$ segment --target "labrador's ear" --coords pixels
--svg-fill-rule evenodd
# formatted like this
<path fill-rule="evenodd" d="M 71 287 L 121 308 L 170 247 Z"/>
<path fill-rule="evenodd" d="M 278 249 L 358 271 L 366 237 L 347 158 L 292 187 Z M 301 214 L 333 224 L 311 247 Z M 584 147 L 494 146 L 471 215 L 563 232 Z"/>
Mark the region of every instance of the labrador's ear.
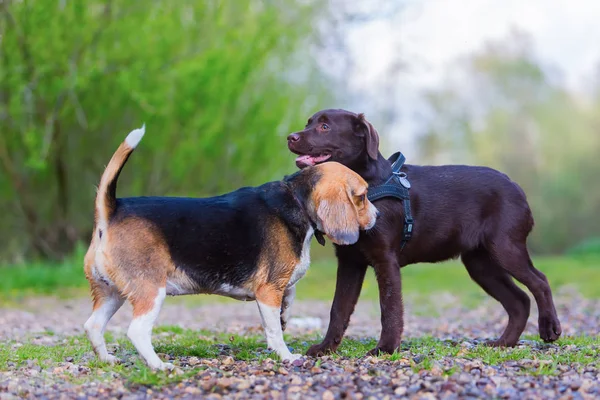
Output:
<path fill-rule="evenodd" d="M 330 239 L 334 243 L 340 245 L 348 245 L 356 243 L 359 238 L 359 224 L 355 207 L 343 190 L 338 190 L 339 194 L 334 198 L 322 199 L 317 207 L 317 212 L 318 226 Z"/>
<path fill-rule="evenodd" d="M 364 114 L 360 113 L 358 117 L 361 126 L 365 130 L 366 134 L 365 137 L 367 153 L 372 160 L 377 160 L 378 156 L 379 139 L 379 135 L 377 131 L 370 122 L 366 121 Z"/>

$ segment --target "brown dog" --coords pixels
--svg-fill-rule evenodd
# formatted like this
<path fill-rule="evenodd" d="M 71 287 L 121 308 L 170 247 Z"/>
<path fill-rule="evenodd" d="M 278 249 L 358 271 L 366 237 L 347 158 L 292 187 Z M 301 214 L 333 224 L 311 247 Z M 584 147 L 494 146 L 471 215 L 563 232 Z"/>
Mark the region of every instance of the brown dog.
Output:
<path fill-rule="evenodd" d="M 341 341 L 360 293 L 367 266 L 372 265 L 376 273 L 380 295 L 382 331 L 379 343 L 370 353 L 393 352 L 399 347 L 403 328 L 403 310 L 400 268 L 410 264 L 422 262 L 437 262 L 460 256 L 472 279 L 490 295 L 502 304 L 509 316 L 508 325 L 500 338 L 489 343 L 496 346 L 515 346 L 525 327 L 530 311 L 530 298 L 512 281 L 512 276 L 525 285 L 534 295 L 539 311 L 539 334 L 544 341 L 553 342 L 561 335 L 561 327 L 556 312 L 550 287 L 545 276 L 533 266 L 526 245 L 526 239 L 533 226 L 533 218 L 524 193 L 520 187 L 505 175 L 490 168 L 458 165 L 442 166 L 426 166 L 404 165 L 401 171 L 406 173 L 412 185 L 410 194 L 415 224 L 412 238 L 401 252 L 404 215 L 402 203 L 396 199 L 384 198 L 374 202 L 381 215 L 374 229 L 361 233 L 359 241 L 352 246 L 335 246 L 338 259 L 337 284 L 328 331 L 322 343 L 311 347 L 307 354 L 315 356 L 335 351 Z M 341 110 L 324 110 L 312 115 L 304 130 L 288 136 L 288 148 L 299 156 L 295 162 L 301 168 L 327 161 L 336 161 L 349 167 L 361 175 L 372 187 L 380 184 L 391 175 L 391 163 L 378 152 L 379 139 L 378 133 L 363 115 Z"/>

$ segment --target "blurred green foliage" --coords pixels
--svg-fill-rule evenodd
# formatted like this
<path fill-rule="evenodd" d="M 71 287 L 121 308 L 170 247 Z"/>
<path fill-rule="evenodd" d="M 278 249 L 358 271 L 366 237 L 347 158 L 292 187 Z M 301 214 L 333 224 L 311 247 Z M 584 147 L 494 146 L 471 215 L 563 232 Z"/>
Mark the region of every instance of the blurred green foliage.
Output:
<path fill-rule="evenodd" d="M 458 163 L 488 165 L 505 173 L 522 186 L 527 195 L 535 217 L 536 225 L 529 241 L 532 250 L 538 253 L 558 253 L 600 234 L 600 85 L 590 81 L 590 92 L 596 93 L 587 99 L 570 92 L 547 71 L 551 70 L 537 61 L 527 37 L 517 33 L 503 41 L 489 44 L 485 49 L 462 60 L 459 66 L 462 72 L 458 80 L 449 79 L 447 86 L 427 93 L 432 116 L 425 133 L 420 137 L 419 145 L 423 160 L 435 163 Z"/>
<path fill-rule="evenodd" d="M 245 0 L 227 1 L 163 0 L 143 1 L 109 0 L 65 1 L 4 0 L 0 5 L 0 206 L 5 212 L 0 220 L 0 259 L 61 258 L 80 240 L 88 240 L 92 225 L 94 188 L 107 161 L 128 132 L 146 123 L 148 134 L 129 163 L 120 181 L 119 195 L 211 195 L 241 186 L 276 179 L 294 170 L 292 155 L 286 150 L 285 135 L 303 124 L 307 114 L 327 99 L 325 93 L 313 90 L 320 78 L 308 51 L 318 37 L 317 24 L 328 15 L 320 0 L 306 2 Z"/>
<path fill-rule="evenodd" d="M 593 237 L 582 242 L 574 246 L 567 251 L 568 255 L 576 257 L 600 257 L 600 237 Z"/>

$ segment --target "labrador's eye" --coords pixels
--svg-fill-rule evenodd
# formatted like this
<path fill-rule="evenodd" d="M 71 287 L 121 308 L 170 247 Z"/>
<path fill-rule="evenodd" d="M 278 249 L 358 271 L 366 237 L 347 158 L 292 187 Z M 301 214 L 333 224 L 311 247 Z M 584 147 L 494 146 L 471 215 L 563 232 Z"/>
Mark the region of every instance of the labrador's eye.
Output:
<path fill-rule="evenodd" d="M 330 129 L 328 125 L 325 123 L 324 122 L 321 126 L 321 129 L 324 130 L 328 130 Z"/>

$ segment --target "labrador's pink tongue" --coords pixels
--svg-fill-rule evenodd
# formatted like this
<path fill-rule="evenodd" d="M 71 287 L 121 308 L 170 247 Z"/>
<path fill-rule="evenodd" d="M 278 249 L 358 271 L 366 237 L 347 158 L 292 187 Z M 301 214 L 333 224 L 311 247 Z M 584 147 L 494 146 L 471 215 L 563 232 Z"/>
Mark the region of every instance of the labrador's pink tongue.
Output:
<path fill-rule="evenodd" d="M 322 156 L 313 157 L 313 163 L 318 163 L 323 162 L 330 158 L 332 156 L 330 155 L 320 155 Z"/>
<path fill-rule="evenodd" d="M 315 165 L 315 161 L 313 157 L 309 155 L 301 155 L 296 158 L 296 165 L 300 168 L 302 168 Z"/>

